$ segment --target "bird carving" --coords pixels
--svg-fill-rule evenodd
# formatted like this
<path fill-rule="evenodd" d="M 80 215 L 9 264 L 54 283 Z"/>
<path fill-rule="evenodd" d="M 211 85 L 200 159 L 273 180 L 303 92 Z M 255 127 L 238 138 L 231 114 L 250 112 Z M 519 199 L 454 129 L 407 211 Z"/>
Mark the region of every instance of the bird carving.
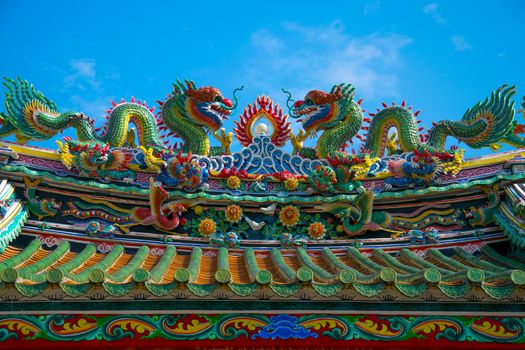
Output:
<path fill-rule="evenodd" d="M 252 220 L 246 216 L 245 215 L 245 220 L 254 231 L 258 231 L 262 229 L 265 225 L 265 221 L 257 222 L 253 220 Z"/>
<path fill-rule="evenodd" d="M 266 215 L 268 215 L 273 216 L 277 207 L 277 205 L 278 204 L 274 203 L 269 206 L 265 207 L 261 207 L 260 210 L 260 211 Z"/>

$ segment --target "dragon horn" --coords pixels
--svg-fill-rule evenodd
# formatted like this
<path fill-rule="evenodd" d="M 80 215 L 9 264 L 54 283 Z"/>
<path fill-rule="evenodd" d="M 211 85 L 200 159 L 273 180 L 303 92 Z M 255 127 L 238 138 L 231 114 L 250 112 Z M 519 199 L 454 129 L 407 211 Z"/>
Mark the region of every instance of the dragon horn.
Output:
<path fill-rule="evenodd" d="M 329 94 L 329 98 L 330 102 L 334 102 L 340 99 L 343 95 L 342 91 L 344 91 L 343 88 L 344 84 L 342 84 L 334 86 Z"/>
<path fill-rule="evenodd" d="M 174 94 L 178 94 L 180 90 L 179 86 L 175 83 L 172 84 L 173 88 L 173 92 Z M 161 101 L 160 101 L 157 101 L 161 106 L 165 103 Z"/>
<path fill-rule="evenodd" d="M 186 93 L 187 90 L 183 83 L 178 79 L 177 78 L 176 85 L 174 83 L 173 86 L 174 84 L 174 88 L 177 84 L 178 86 L 182 91 L 184 93 Z"/>
<path fill-rule="evenodd" d="M 282 89 L 281 89 L 283 92 L 284 93 L 288 95 L 286 103 L 287 108 L 288 106 L 289 112 L 290 112 L 294 110 L 293 103 L 296 101 L 292 99 L 292 94 L 288 91 L 283 88 Z M 290 113 L 290 116 L 294 117 L 293 113 Z"/>
<path fill-rule="evenodd" d="M 190 81 L 186 80 L 185 81 L 185 82 L 188 88 L 188 90 L 197 90 L 196 84 L 193 81 L 189 80 Z"/>
<path fill-rule="evenodd" d="M 355 88 L 350 84 L 342 84 L 340 85 L 342 88 L 342 92 L 341 90 L 342 95 L 345 95 L 350 94 L 352 98 L 355 93 Z"/>

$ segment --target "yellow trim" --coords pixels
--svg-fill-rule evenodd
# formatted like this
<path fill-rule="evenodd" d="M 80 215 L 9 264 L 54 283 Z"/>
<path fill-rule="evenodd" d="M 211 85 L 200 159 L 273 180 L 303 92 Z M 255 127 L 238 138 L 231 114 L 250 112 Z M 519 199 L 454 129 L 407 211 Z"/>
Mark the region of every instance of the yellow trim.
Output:
<path fill-rule="evenodd" d="M 524 225 L 516 219 L 514 215 L 509 211 L 510 207 L 509 209 L 506 205 L 500 205 L 500 208 L 502 208 L 504 212 L 506 217 L 510 220 L 516 225 L 522 229 L 525 229 L 525 225 Z"/>
<path fill-rule="evenodd" d="M 525 150 L 517 150 L 509 153 L 502 154 L 493 156 L 483 156 L 477 159 L 468 159 L 463 162 L 462 167 L 460 171 L 465 169 L 474 168 L 504 163 L 516 157 L 517 156 L 521 157 L 525 157 Z M 377 180 L 384 179 L 392 175 L 388 172 L 386 173 L 381 173 L 372 178 L 364 176 L 356 177 L 356 180 L 360 180 L 360 181 L 373 179 Z"/>
<path fill-rule="evenodd" d="M 14 151 L 19 154 L 41 158 L 45 159 L 61 161 L 59 155 L 56 151 L 45 149 L 27 146 L 19 145 L 12 143 L 7 143 L 0 141 L 0 145 L 3 147 L 9 147 Z"/>
<path fill-rule="evenodd" d="M 516 150 L 516 151 L 506 154 L 497 155 L 493 157 L 482 157 L 478 159 L 467 160 L 463 164 L 463 169 L 467 168 L 471 168 L 483 166 L 488 165 L 492 165 L 506 162 L 507 161 L 516 157 L 516 156 L 525 157 L 525 150 Z"/>
<path fill-rule="evenodd" d="M 11 221 L 20 211 L 22 207 L 21 203 L 20 202 L 16 202 L 16 207 L 12 210 L 11 214 L 5 217 L 4 218 L 0 223 L 0 229 L 4 228 L 7 224 L 11 222 Z"/>
<path fill-rule="evenodd" d="M 8 147 L 17 153 L 28 156 L 32 156 L 45 159 L 60 161 L 60 157 L 57 151 L 35 147 L 15 144 L 15 143 L 0 141 L 0 146 Z M 518 156 L 525 157 L 525 150 L 517 150 L 509 153 L 493 156 L 487 156 L 476 159 L 468 159 L 462 164 L 462 169 L 466 169 L 503 163 Z M 355 179 L 360 180 L 383 179 L 389 176 L 388 172 L 387 173 L 379 174 L 376 177 L 372 178 L 362 176 Z"/>
<path fill-rule="evenodd" d="M 14 188 L 13 186 L 10 186 L 9 190 L 8 188 L 7 190 L 3 196 L 3 199 L 7 199 L 8 198 L 13 194 L 15 189 Z"/>

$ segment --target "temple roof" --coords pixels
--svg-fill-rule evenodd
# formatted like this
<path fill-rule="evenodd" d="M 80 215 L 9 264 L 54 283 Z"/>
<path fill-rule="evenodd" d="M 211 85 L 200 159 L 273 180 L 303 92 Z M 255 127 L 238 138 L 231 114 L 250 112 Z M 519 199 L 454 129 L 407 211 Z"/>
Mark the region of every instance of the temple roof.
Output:
<path fill-rule="evenodd" d="M 487 245 L 480 248 L 479 255 L 458 248 L 445 252 L 432 248 L 424 253 L 403 249 L 396 256 L 379 249 L 365 252 L 353 247 L 340 250 L 326 248 L 316 252 L 303 249 L 260 251 L 248 247 L 244 251 L 194 247 L 188 252 L 169 246 L 163 251 L 143 246 L 133 252 L 127 251 L 119 244 L 108 254 L 97 253 L 95 245 L 87 245 L 80 253 L 71 252 L 69 242 L 64 241 L 52 250 L 44 249 L 40 240 L 34 239 L 23 250 L 10 245 L 0 257 L 0 275 L 3 288 L 13 284 L 19 294 L 26 297 L 37 298 L 59 288 L 66 297 L 86 297 L 92 288 L 100 291 L 100 285 L 109 296 L 120 297 L 144 288 L 154 296 L 160 297 L 177 293 L 186 293 L 187 297 L 228 294 L 234 299 L 258 295 L 262 292 L 278 297 L 304 296 L 306 290 L 323 299 L 342 298 L 361 299 L 382 299 L 387 294 L 396 295 L 403 299 L 418 298 L 422 301 L 434 295 L 452 299 L 467 297 L 477 294 L 480 299 L 497 300 L 506 299 L 522 293 L 525 282 L 525 256 L 521 255 L 510 258 L 497 252 Z M 483 292 L 480 296 L 477 292 L 478 286 Z"/>
<path fill-rule="evenodd" d="M 525 182 L 525 152 L 521 149 L 465 160 L 463 150 L 445 145 L 449 136 L 473 148 L 490 147 L 497 150 L 501 142 L 523 147 L 525 139 L 517 135 L 524 129 L 514 118 L 514 87 L 502 87 L 466 111 L 460 121 L 438 121 L 426 134 L 418 125 L 417 113 L 404 103 L 388 105 L 366 118 L 350 84 L 335 85 L 329 93 L 314 89 L 304 99 L 292 103 L 291 94 L 287 100 L 288 114 L 265 95 L 245 107 L 230 135 L 221 127 L 223 119 L 231 115 L 238 101 L 235 90 L 231 101 L 214 88 L 178 82 L 156 115 L 141 101 L 113 103 L 108 112 L 108 122 L 99 134 L 92 119 L 79 112 L 58 113 L 58 107 L 25 81 L 6 79 L 6 132 L 16 133 L 18 143 L 3 141 L 0 146 L 0 210 L 0 250 L 0 286 L 3 300 L 26 302 L 53 300 L 85 301 L 102 299 L 126 301 L 131 299 L 240 300 L 310 301 L 407 302 L 424 309 L 426 302 L 455 303 L 463 302 L 500 304 L 522 303 L 525 280 Z M 55 150 L 25 145 L 27 141 L 47 140 L 70 127 L 76 128 L 78 139 L 64 138 Z M 322 133 L 313 149 L 302 143 L 318 132 Z M 294 135 L 289 117 L 302 121 L 302 130 Z M 358 151 L 347 149 L 355 137 L 364 141 Z M 221 146 L 210 147 L 209 129 Z M 243 148 L 232 147 L 234 135 Z M 184 141 L 180 144 L 173 141 L 174 134 Z M 358 130 L 368 131 L 365 140 Z"/>

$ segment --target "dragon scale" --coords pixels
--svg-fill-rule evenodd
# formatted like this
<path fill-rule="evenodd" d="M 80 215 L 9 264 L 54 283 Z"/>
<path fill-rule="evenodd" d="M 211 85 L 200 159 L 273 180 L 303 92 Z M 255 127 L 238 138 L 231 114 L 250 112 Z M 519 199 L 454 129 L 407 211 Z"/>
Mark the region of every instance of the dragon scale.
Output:
<path fill-rule="evenodd" d="M 177 103 L 181 103 L 178 100 L 171 98 L 164 103 L 161 116 L 164 123 L 172 132 L 185 141 L 181 149 L 183 153 L 191 153 L 205 155 L 209 153 L 210 149 L 210 143 L 205 131 L 201 128 L 185 118 L 178 111 Z M 168 111 L 177 111 L 174 113 L 168 113 Z"/>
<path fill-rule="evenodd" d="M 35 91 L 34 87 L 20 78 L 16 80 L 6 78 L 4 84 L 8 90 L 5 102 L 7 114 L 0 114 L 0 137 L 15 133 L 18 141 L 24 143 L 30 140 L 47 140 L 68 127 L 75 127 L 79 142 L 99 142 L 107 144 L 112 147 L 133 146 L 134 133 L 129 128 L 130 123 L 135 126 L 140 145 L 158 151 L 166 148 L 159 132 L 162 128 L 169 129 L 169 135 L 176 135 L 184 141 L 182 152 L 208 156 L 210 149 L 210 144 L 206 131 L 215 132 L 222 126 L 223 122 L 236 106 L 238 100 L 235 96 L 235 105 L 230 100 L 223 97 L 218 89 L 211 87 L 197 88 L 193 82 L 186 81 L 186 86 L 179 82 L 174 87 L 174 91 L 165 102 L 161 103 L 160 120 L 152 114 L 153 109 L 148 109 L 145 104 L 130 102 L 113 103 L 113 107 L 108 112 L 107 123 L 102 134 L 98 134 L 93 120 L 79 112 L 71 112 L 59 113 L 56 104 L 47 98 L 40 92 Z M 221 151 L 213 150 L 216 154 Z"/>
<path fill-rule="evenodd" d="M 360 107 L 352 101 L 351 105 L 349 107 L 349 112 L 343 121 L 336 126 L 325 131 L 319 138 L 317 149 L 317 156 L 320 158 L 327 158 L 343 154 L 340 150 L 347 141 L 351 140 L 353 136 L 357 134 L 361 126 L 360 122 L 361 116 Z"/>
<path fill-rule="evenodd" d="M 341 152 L 340 148 L 348 141 L 358 134 L 360 127 L 369 131 L 362 149 L 373 157 L 384 157 L 390 129 L 396 128 L 400 152 L 410 152 L 417 150 L 426 150 L 433 153 L 445 151 L 446 138 L 452 136 L 473 148 L 492 147 L 501 142 L 517 145 L 525 145 L 525 140 L 516 135 L 517 126 L 514 120 L 514 103 L 510 100 L 516 94 L 515 87 L 502 87 L 494 92 L 482 102 L 467 110 L 460 121 L 445 120 L 434 124 L 426 136 L 426 142 L 421 134 L 420 136 L 415 113 L 403 106 L 387 106 L 372 117 L 369 126 L 362 127 L 363 121 L 370 121 L 363 114 L 358 104 L 353 101 L 353 88 L 345 84 L 335 85 L 329 93 L 313 90 L 306 95 L 304 101 L 297 101 L 289 107 L 291 117 L 302 119 L 303 128 L 306 132 L 303 136 L 313 135 L 318 130 L 324 130 L 315 148 L 316 155 L 321 158 L 331 159 L 336 158 L 345 163 L 352 161 L 356 156 Z M 302 154 L 312 153 L 306 149 L 302 149 Z M 292 100 L 289 96 L 288 103 Z"/>
<path fill-rule="evenodd" d="M 78 141 L 99 141 L 108 144 L 113 147 L 121 147 L 127 144 L 129 140 L 129 136 L 128 125 L 131 123 L 135 125 L 140 145 L 159 149 L 163 148 L 156 125 L 155 119 L 151 112 L 144 106 L 131 102 L 124 102 L 116 105 L 111 109 L 108 120 L 105 133 L 98 136 L 90 120 L 82 119 L 75 119 L 71 125 L 76 128 Z"/>
<path fill-rule="evenodd" d="M 9 135 L 15 133 L 18 142 L 25 143 L 30 139 L 39 140 L 45 140 L 50 138 L 55 135 L 57 131 L 61 130 L 70 126 L 73 120 L 84 117 L 79 113 L 71 112 L 59 113 L 55 103 L 46 98 L 43 94 L 34 90 L 33 86 L 30 86 L 28 82 L 20 79 L 17 81 L 6 78 L 4 84 L 10 92 L 6 93 L 5 106 L 7 114 L 0 113 L 0 120 L 2 124 L 0 128 L 0 137 L 4 137 Z"/>

